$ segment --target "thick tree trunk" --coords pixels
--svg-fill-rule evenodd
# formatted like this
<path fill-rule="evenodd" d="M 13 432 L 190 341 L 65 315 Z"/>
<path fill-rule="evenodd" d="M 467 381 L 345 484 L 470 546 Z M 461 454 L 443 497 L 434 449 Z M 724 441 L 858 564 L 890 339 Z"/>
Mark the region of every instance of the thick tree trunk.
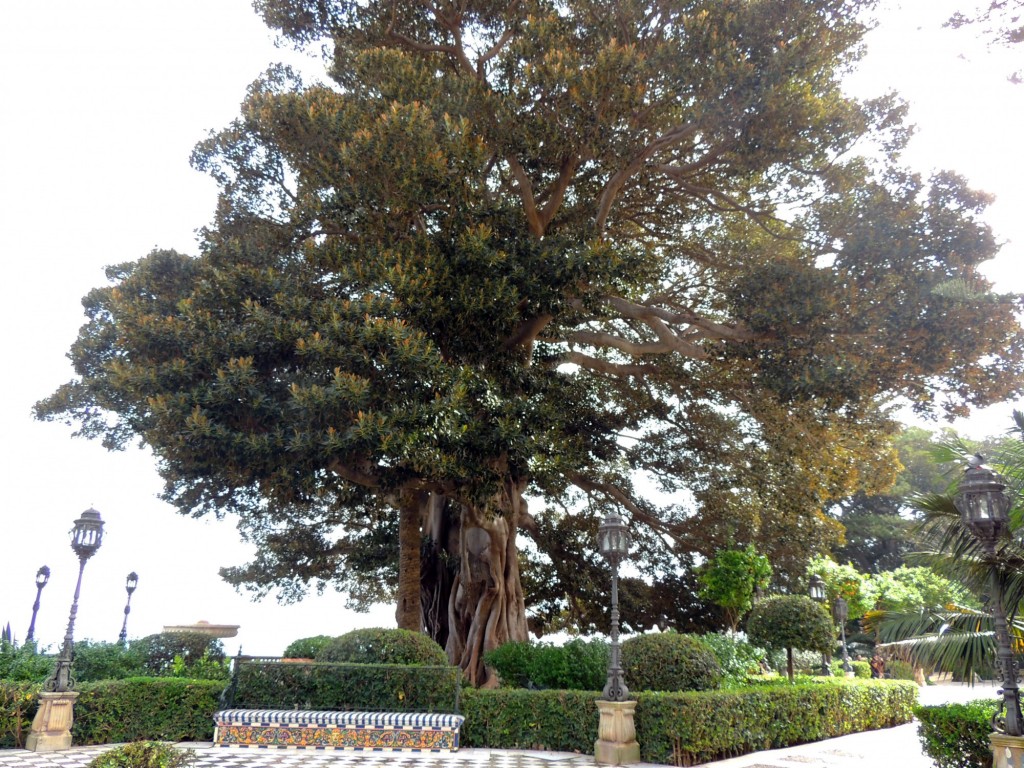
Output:
<path fill-rule="evenodd" d="M 446 647 L 448 639 L 448 607 L 454 583 L 458 575 L 458 560 L 461 513 L 458 506 L 444 496 L 431 494 L 423 527 L 425 543 L 422 553 L 420 599 L 424 631 L 442 647 Z"/>
<path fill-rule="evenodd" d="M 421 575 L 421 520 L 430 501 L 427 494 L 407 491 L 402 493 L 399 499 L 399 573 L 396 618 L 398 628 L 419 632 L 423 629 L 420 605 Z"/>
<path fill-rule="evenodd" d="M 508 479 L 501 490 L 485 506 L 463 506 L 458 551 L 460 568 L 448 601 L 448 634 L 446 647 L 450 660 L 461 667 L 468 683 L 480 687 L 490 687 L 498 684 L 493 672 L 485 668 L 483 657 L 485 653 L 507 642 L 528 640 L 528 630 L 516 548 L 516 534 L 519 521 L 527 513 L 523 496 L 526 482 Z"/>

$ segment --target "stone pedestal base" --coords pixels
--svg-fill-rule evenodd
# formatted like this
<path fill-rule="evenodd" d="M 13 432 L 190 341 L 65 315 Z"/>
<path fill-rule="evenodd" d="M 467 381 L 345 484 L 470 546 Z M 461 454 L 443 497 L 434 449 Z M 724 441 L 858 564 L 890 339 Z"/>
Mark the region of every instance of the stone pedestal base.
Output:
<path fill-rule="evenodd" d="M 993 754 L 993 768 L 1024 768 L 1024 737 L 1011 736 L 993 731 L 990 735 L 990 742 Z"/>
<path fill-rule="evenodd" d="M 72 691 L 64 692 L 40 692 L 39 697 L 39 707 L 32 724 L 30 733 L 26 740 L 26 749 L 35 752 L 48 752 L 65 750 L 71 747 L 72 736 L 70 731 L 73 721 L 73 706 L 80 693 Z"/>
<path fill-rule="evenodd" d="M 602 765 L 628 765 L 640 762 L 640 748 L 635 736 L 634 717 L 636 701 L 612 702 L 598 699 L 597 704 L 600 714 L 598 738 L 595 744 L 595 763 Z"/>

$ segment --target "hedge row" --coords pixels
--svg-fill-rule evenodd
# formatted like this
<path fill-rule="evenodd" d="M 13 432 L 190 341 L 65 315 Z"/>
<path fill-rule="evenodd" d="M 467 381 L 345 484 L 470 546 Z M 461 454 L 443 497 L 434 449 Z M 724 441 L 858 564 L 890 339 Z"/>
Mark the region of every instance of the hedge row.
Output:
<path fill-rule="evenodd" d="M 924 750 L 939 768 L 962 768 L 966 766 L 987 766 L 992 764 L 992 753 L 989 738 L 992 729 L 992 718 L 1000 704 L 990 698 L 967 703 L 917 707 L 914 712 L 920 723 L 918 731 Z"/>
<path fill-rule="evenodd" d="M 237 670 L 237 687 L 229 705 L 238 708 L 261 709 L 291 709 L 328 710 L 341 709 L 391 711 L 455 712 L 459 705 L 460 671 L 457 667 L 413 666 L 382 664 L 292 663 L 243 661 Z"/>
<path fill-rule="evenodd" d="M 638 694 L 635 721 L 643 761 L 683 766 L 910 722 L 916 702 L 917 686 L 910 683 L 880 680 L 862 681 L 831 680 L 820 682 L 723 691 Z M 531 749 L 591 753 L 597 734 L 597 692 L 511 690 L 466 690 L 463 695 L 465 721 L 462 732 L 463 746 L 503 749 Z"/>
<path fill-rule="evenodd" d="M 685 766 L 736 755 L 909 722 L 918 690 L 912 683 L 879 680 L 867 681 L 828 680 L 820 682 L 712 692 L 642 693 L 637 696 L 636 729 L 644 761 Z M 209 741 L 212 737 L 212 719 L 223 684 L 215 681 L 140 678 L 82 685 L 75 711 L 74 744 L 95 744 L 151 739 L 174 741 Z M 461 738 L 464 746 L 503 749 L 543 749 L 591 754 L 597 734 L 597 691 L 464 690 L 461 710 L 466 717 Z M 28 731 L 37 693 L 23 686 L 0 684 L 0 735 L 11 746 Z"/>

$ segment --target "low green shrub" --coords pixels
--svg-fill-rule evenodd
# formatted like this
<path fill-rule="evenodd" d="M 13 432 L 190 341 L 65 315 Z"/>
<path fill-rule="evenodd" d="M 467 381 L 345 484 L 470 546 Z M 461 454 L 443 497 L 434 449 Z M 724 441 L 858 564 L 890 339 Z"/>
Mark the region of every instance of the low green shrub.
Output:
<path fill-rule="evenodd" d="M 38 704 L 38 694 L 41 684 L 34 682 L 20 682 L 0 681 L 0 748 L 19 748 L 23 746 Z"/>
<path fill-rule="evenodd" d="M 194 676 L 201 679 L 221 678 L 225 680 L 230 673 L 223 646 L 220 640 L 199 632 L 165 632 L 148 636 L 132 642 L 130 648 L 141 655 L 144 673 L 149 676 L 170 676 L 185 677 Z"/>
<path fill-rule="evenodd" d="M 849 661 L 850 665 L 854 674 L 854 677 L 864 679 L 870 679 L 872 675 L 871 668 L 869 662 L 863 661 Z M 844 675 L 842 659 L 832 659 L 831 668 L 833 675 L 840 676 Z"/>
<path fill-rule="evenodd" d="M 625 641 L 621 648 L 621 661 L 628 687 L 635 691 L 665 691 L 710 690 L 719 686 L 722 676 L 721 668 L 712 650 L 695 637 L 670 631 L 636 636 Z"/>
<path fill-rule="evenodd" d="M 310 637 L 297 639 L 287 646 L 283 654 L 283 658 L 304 659 L 314 659 L 325 645 L 335 639 L 331 636 L 325 635 L 319 635 Z"/>
<path fill-rule="evenodd" d="M 885 663 L 886 678 L 898 680 L 914 680 L 914 670 L 912 665 L 908 662 L 896 659 L 889 659 Z"/>
<path fill-rule="evenodd" d="M 767 655 L 765 651 L 749 643 L 743 633 L 726 633 L 710 633 L 700 636 L 700 640 L 711 649 L 719 663 L 723 676 L 723 683 L 736 684 L 744 682 L 749 675 L 760 674 Z"/>
<path fill-rule="evenodd" d="M 992 698 L 961 704 L 951 704 L 918 707 L 913 711 L 919 722 L 918 733 L 925 752 L 935 763 L 938 768 L 983 768 L 992 764 L 992 754 L 988 736 L 993 731 L 991 720 L 999 705 Z"/>
<path fill-rule="evenodd" d="M 225 682 L 164 678 L 129 678 L 123 680 L 83 683 L 78 688 L 80 695 L 76 702 L 72 735 L 74 744 L 103 744 L 144 740 L 181 741 L 210 741 L 213 735 L 213 714 L 219 709 L 218 700 Z"/>
<path fill-rule="evenodd" d="M 368 628 L 355 630 L 332 640 L 325 644 L 315 656 L 316 661 L 355 664 L 381 664 L 443 666 L 449 664 L 446 652 L 426 634 L 399 629 Z"/>
<path fill-rule="evenodd" d="M 692 765 L 731 756 L 910 722 L 917 693 L 916 686 L 904 682 L 819 679 L 811 683 L 753 686 L 745 690 L 661 693 L 651 692 L 636 694 L 635 724 L 643 762 L 677 765 Z M 498 749 L 543 749 L 592 754 L 598 725 L 597 692 L 508 689 L 489 690 L 475 689 L 464 692 L 462 746 Z"/>
<path fill-rule="evenodd" d="M 531 688 L 569 690 L 600 690 L 605 683 L 610 649 L 608 643 L 599 639 L 592 640 L 574 639 L 561 646 L 526 641 L 507 643 L 485 655 L 485 663 L 497 671 L 504 688 Z"/>
<path fill-rule="evenodd" d="M 192 749 L 180 750 L 169 744 L 152 741 L 140 741 L 121 745 L 105 752 L 88 763 L 87 768 L 186 768 L 195 762 L 195 753 Z"/>
<path fill-rule="evenodd" d="M 54 670 L 57 657 L 39 652 L 34 642 L 29 642 L 17 647 L 11 643 L 0 641 L 0 680 L 15 682 L 43 682 Z"/>
<path fill-rule="evenodd" d="M 435 667 L 399 665 L 336 664 L 332 663 L 291 663 L 246 661 L 240 664 L 237 675 L 237 686 L 231 706 L 252 709 L 286 709 L 451 712 L 457 707 L 461 678 L 459 669 L 453 666 Z"/>
<path fill-rule="evenodd" d="M 75 642 L 74 647 L 73 676 L 79 682 L 88 682 L 123 679 L 133 677 L 148 676 L 141 646 L 135 645 L 126 647 L 118 643 L 96 642 L 84 640 Z"/>

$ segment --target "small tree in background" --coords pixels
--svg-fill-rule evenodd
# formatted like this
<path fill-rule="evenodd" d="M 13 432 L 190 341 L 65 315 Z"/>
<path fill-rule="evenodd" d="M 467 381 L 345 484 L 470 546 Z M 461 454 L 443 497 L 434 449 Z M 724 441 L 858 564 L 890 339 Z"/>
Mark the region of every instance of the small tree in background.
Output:
<path fill-rule="evenodd" d="M 767 587 L 772 571 L 768 558 L 757 552 L 752 544 L 745 548 L 721 550 L 699 570 L 700 597 L 719 606 L 722 610 L 730 631 L 735 632 L 743 615 L 752 608 L 755 592 Z"/>
<path fill-rule="evenodd" d="M 793 648 L 828 653 L 833 648 L 835 641 L 835 630 L 830 616 L 824 608 L 807 596 L 797 595 L 788 595 L 770 598 L 756 605 L 751 612 L 747 624 L 747 634 L 751 642 L 769 649 L 787 649 L 787 676 L 792 683 L 794 677 L 793 658 Z"/>

